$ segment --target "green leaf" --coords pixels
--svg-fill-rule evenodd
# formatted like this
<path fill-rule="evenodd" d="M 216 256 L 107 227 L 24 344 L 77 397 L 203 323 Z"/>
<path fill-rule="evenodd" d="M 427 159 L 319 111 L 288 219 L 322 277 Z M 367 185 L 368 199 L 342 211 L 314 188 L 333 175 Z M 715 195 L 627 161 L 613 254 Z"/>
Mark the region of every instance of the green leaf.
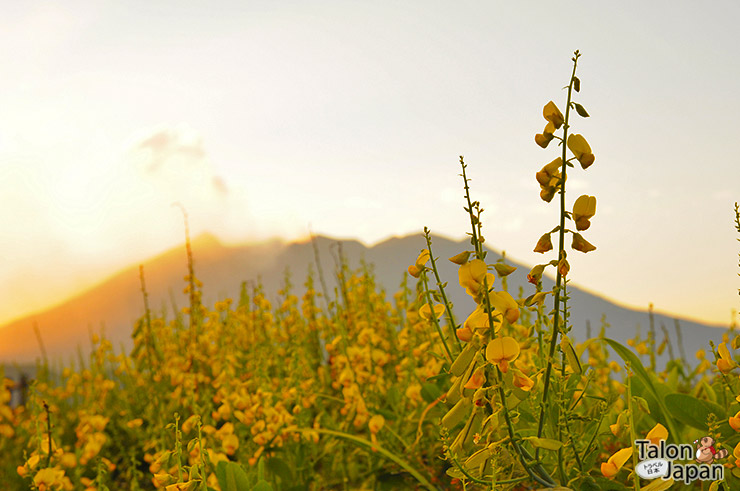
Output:
<path fill-rule="evenodd" d="M 530 442 L 534 447 L 539 448 L 543 448 L 549 450 L 557 450 L 562 447 L 563 443 L 557 440 L 549 439 L 545 438 L 531 437 L 526 437 L 522 439 Z"/>
<path fill-rule="evenodd" d="M 573 87 L 576 92 L 580 92 L 580 80 L 578 77 L 574 76 L 573 79 Z"/>
<path fill-rule="evenodd" d="M 575 108 L 577 113 L 581 116 L 585 118 L 589 117 L 590 116 L 583 106 L 577 103 L 574 103 Z"/>
<path fill-rule="evenodd" d="M 245 491 L 250 489 L 247 475 L 241 465 L 235 462 L 230 462 L 220 461 L 217 466 L 216 473 L 217 478 L 222 491 Z"/>
<path fill-rule="evenodd" d="M 421 394 L 423 398 L 428 404 L 433 402 L 442 395 L 442 391 L 435 383 L 425 382 L 422 386 L 421 390 Z"/>
<path fill-rule="evenodd" d="M 680 441 L 680 433 L 675 425 L 670 413 L 667 409 L 663 399 L 666 394 L 665 390 L 671 391 L 667 387 L 663 385 L 659 391 L 654 384 L 649 374 L 635 353 L 618 342 L 608 338 L 603 339 L 625 362 L 629 364 L 632 371 L 644 384 L 648 392 L 654 397 L 660 413 L 655 415 L 656 419 L 664 421 L 666 426 L 669 431 L 669 437 L 675 441 Z"/>
<path fill-rule="evenodd" d="M 628 488 L 619 482 L 613 481 L 604 477 L 597 477 L 595 480 L 600 489 L 604 491 L 632 491 L 632 487 Z"/>
<path fill-rule="evenodd" d="M 436 489 L 431 483 L 412 466 L 397 455 L 377 444 L 375 444 L 363 438 L 350 434 L 332 430 L 319 428 L 310 430 L 321 434 L 328 435 L 344 439 L 352 442 L 358 445 L 375 451 L 380 455 L 393 462 L 397 465 L 402 468 L 418 481 L 422 486 L 431 491 Z M 305 431 L 299 428 L 298 431 Z"/>
<path fill-rule="evenodd" d="M 260 479 L 255 486 L 250 489 L 253 491 L 273 491 L 273 487 L 266 481 L 264 479 Z M 246 491 L 246 488 L 241 488 L 243 489 Z"/>
<path fill-rule="evenodd" d="M 590 476 L 586 476 L 580 486 L 579 491 L 601 491 L 601 489 L 596 483 L 594 478 Z"/>
<path fill-rule="evenodd" d="M 279 458 L 275 457 L 271 457 L 267 459 L 266 466 L 267 470 L 274 476 L 278 477 L 283 485 L 291 483 L 293 479 L 292 471 L 286 462 Z"/>
<path fill-rule="evenodd" d="M 576 352 L 567 336 L 563 336 L 561 340 L 560 345 L 561 349 L 566 356 L 567 361 L 574 373 L 580 374 L 582 373 L 582 369 L 579 358 Z"/>
<path fill-rule="evenodd" d="M 698 429 L 707 430 L 707 419 L 709 415 L 713 413 L 717 420 L 722 420 L 727 419 L 725 410 L 720 406 L 709 401 L 697 399 L 687 394 L 682 394 L 676 393 L 667 395 L 665 399 L 665 403 L 672 415 L 680 422 Z"/>

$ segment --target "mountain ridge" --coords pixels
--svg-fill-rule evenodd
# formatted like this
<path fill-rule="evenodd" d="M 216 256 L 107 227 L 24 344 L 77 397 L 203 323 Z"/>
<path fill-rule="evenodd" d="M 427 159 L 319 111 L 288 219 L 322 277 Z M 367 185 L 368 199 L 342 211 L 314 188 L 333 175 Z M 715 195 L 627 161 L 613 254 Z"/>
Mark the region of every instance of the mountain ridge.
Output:
<path fill-rule="evenodd" d="M 69 357 L 77 352 L 77 345 L 90 346 L 85 341 L 91 331 L 98 332 L 103 325 L 105 334 L 116 348 L 122 343 L 126 349 L 130 348 L 130 334 L 135 322 L 144 312 L 138 265 L 130 265 L 64 302 L 0 326 L 0 352 L 0 363 L 12 361 L 30 362 L 42 355 L 33 329 L 37 326 L 50 359 Z M 242 282 L 253 284 L 260 280 L 265 292 L 272 300 L 280 288 L 287 268 L 291 274 L 295 290 L 301 289 L 311 263 L 316 272 L 314 245 L 310 240 L 287 242 L 276 239 L 244 245 L 226 245 L 213 235 L 206 232 L 191 241 L 196 277 L 203 282 L 203 302 L 208 305 L 227 296 L 237 298 Z M 325 272 L 334 270 L 340 245 L 353 270 L 362 258 L 373 267 L 378 284 L 391 294 L 399 286 L 406 268 L 426 245 L 422 235 L 392 236 L 369 247 L 355 239 L 341 240 L 320 236 L 314 238 L 326 279 L 334 279 Z M 576 339 L 585 339 L 587 320 L 593 327 L 593 332 L 597 332 L 603 310 L 610 324 L 621 326 L 618 332 L 610 332 L 609 336 L 623 342 L 634 334 L 636 325 L 648 326 L 648 315 L 646 311 L 618 304 L 607 297 L 570 284 L 571 321 Z M 142 261 L 150 307 L 155 314 L 162 312 L 172 319 L 172 305 L 185 306 L 188 299 L 176 285 L 185 285 L 184 278 L 187 273 L 187 258 L 184 245 L 180 245 Z M 472 300 L 457 286 L 457 266 L 445 259 L 469 247 L 467 239 L 458 241 L 434 235 L 432 246 L 442 278 L 449 281 L 448 296 L 456 307 L 459 317 L 474 307 Z M 720 326 L 684 319 L 680 319 L 690 344 L 721 336 Z M 529 267 L 506 260 L 519 268 L 506 279 L 515 298 L 521 286 L 526 297 L 534 288 L 525 281 Z M 674 321 L 672 315 L 655 312 L 654 316 L 656 328 L 660 340 L 659 325 Z M 499 259 L 501 254 L 487 247 L 489 265 Z M 544 290 L 551 289 L 554 282 L 551 278 L 543 277 Z"/>

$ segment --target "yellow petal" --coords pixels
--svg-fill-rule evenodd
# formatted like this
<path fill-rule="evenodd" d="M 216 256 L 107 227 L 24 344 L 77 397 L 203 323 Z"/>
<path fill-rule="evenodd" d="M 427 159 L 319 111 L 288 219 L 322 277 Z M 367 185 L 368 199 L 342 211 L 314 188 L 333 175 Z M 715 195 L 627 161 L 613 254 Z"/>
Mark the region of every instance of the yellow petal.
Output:
<path fill-rule="evenodd" d="M 564 122 L 564 118 L 561 112 L 552 100 L 544 106 L 543 111 L 543 115 L 545 119 L 553 124 L 555 128 L 559 128 Z"/>
<path fill-rule="evenodd" d="M 464 388 L 469 389 L 477 389 L 483 386 L 486 380 L 485 370 L 484 367 L 478 367 L 473 373 L 468 381 L 464 386 Z"/>
<path fill-rule="evenodd" d="M 527 376 L 519 370 L 514 370 L 514 377 L 513 382 L 515 386 L 525 391 L 530 391 L 534 385 L 534 381 Z"/>
<path fill-rule="evenodd" d="M 431 320 L 431 310 L 429 304 L 425 304 L 419 309 L 419 313 L 422 318 L 426 320 Z M 445 310 L 444 305 L 440 304 L 435 304 L 434 307 L 434 314 L 437 319 L 441 317 Z"/>
<path fill-rule="evenodd" d="M 620 428 L 620 424 L 616 423 L 609 426 L 610 430 L 614 436 L 618 436 L 618 432 Z"/>
<path fill-rule="evenodd" d="M 551 176 L 558 174 L 562 167 L 563 163 L 562 158 L 558 157 L 543 167 L 543 171 L 547 172 Z"/>
<path fill-rule="evenodd" d="M 740 412 L 738 412 L 734 417 L 730 417 L 729 420 L 729 425 L 736 431 L 740 431 Z"/>
<path fill-rule="evenodd" d="M 666 440 L 668 437 L 668 432 L 666 428 L 662 424 L 658 423 L 649 431 L 646 437 L 652 444 L 658 445 L 660 440 Z"/>
<path fill-rule="evenodd" d="M 596 199 L 594 196 L 582 195 L 574 202 L 573 209 L 573 213 L 574 217 L 583 216 L 587 218 L 591 218 L 595 215 L 596 203 Z"/>
<path fill-rule="evenodd" d="M 369 419 L 368 424 L 369 429 L 373 434 L 377 433 L 381 430 L 384 425 L 385 421 L 383 416 L 379 414 L 376 414 Z"/>
<path fill-rule="evenodd" d="M 619 469 L 624 465 L 627 460 L 631 457 L 632 453 L 632 449 L 633 448 L 630 447 L 620 450 L 611 456 L 607 461 L 613 464 Z"/>
<path fill-rule="evenodd" d="M 538 134 L 535 135 L 535 140 L 536 144 L 543 148 L 546 148 L 549 144 L 553 137 L 552 135 Z"/>
<path fill-rule="evenodd" d="M 519 317 L 519 307 L 517 302 L 507 291 L 500 291 L 498 292 L 489 292 L 489 300 L 492 306 L 504 316 L 509 323 L 514 323 Z"/>
<path fill-rule="evenodd" d="M 430 254 L 429 250 L 425 249 L 423 249 L 419 255 L 415 263 L 417 267 L 421 269 L 426 263 L 429 259 L 430 258 Z"/>
<path fill-rule="evenodd" d="M 579 160 L 585 154 L 591 154 L 592 152 L 590 146 L 584 137 L 580 134 L 572 134 L 568 137 L 567 146 Z"/>
<path fill-rule="evenodd" d="M 456 329 L 456 334 L 458 338 L 459 339 L 464 342 L 468 342 L 472 339 L 473 335 L 473 332 L 471 328 L 467 327 L 464 327 Z"/>
<path fill-rule="evenodd" d="M 718 353 L 720 357 L 721 358 L 727 360 L 731 360 L 731 356 L 727 347 L 725 343 L 721 343 L 718 348 Z"/>
<path fill-rule="evenodd" d="M 608 462 L 601 464 L 601 469 L 602 475 L 603 475 L 608 478 L 611 478 L 617 474 L 619 469 L 613 464 Z"/>
<path fill-rule="evenodd" d="M 508 337 L 498 337 L 491 340 L 486 349 L 486 358 L 489 362 L 498 364 L 504 361 L 512 361 L 517 358 L 520 352 L 519 344 L 514 338 L 506 336 Z"/>

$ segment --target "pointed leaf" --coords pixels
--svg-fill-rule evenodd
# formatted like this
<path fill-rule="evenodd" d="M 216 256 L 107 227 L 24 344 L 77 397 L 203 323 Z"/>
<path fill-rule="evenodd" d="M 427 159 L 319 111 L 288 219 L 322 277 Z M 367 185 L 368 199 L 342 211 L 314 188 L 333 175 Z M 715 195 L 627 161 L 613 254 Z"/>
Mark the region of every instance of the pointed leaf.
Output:
<path fill-rule="evenodd" d="M 252 489 L 252 491 L 273 491 L 273 487 L 268 482 L 263 479 L 260 479 L 257 483 Z M 245 488 L 240 488 L 240 490 L 243 489 L 247 489 Z"/>
<path fill-rule="evenodd" d="M 217 466 L 216 473 L 217 478 L 222 491 L 240 491 L 250 489 L 247 475 L 241 465 L 235 462 L 230 462 L 220 461 Z"/>
<path fill-rule="evenodd" d="M 618 342 L 608 338 L 603 339 L 624 361 L 629 363 L 630 368 L 633 372 L 644 384 L 647 390 L 653 395 L 660 410 L 655 416 L 658 422 L 664 423 L 669 430 L 669 437 L 675 441 L 679 437 L 680 433 L 675 425 L 671 414 L 666 407 L 664 400 L 664 395 L 660 393 L 654 384 L 650 376 L 635 353 Z"/>
<path fill-rule="evenodd" d="M 726 411 L 720 406 L 709 401 L 697 399 L 687 394 L 682 394 L 677 393 L 666 395 L 665 400 L 666 405 L 671 414 L 680 422 L 698 429 L 707 430 L 707 419 L 710 414 L 714 414 L 719 421 L 727 419 Z"/>
<path fill-rule="evenodd" d="M 549 450 L 557 450 L 562 447 L 563 443 L 557 440 L 549 439 L 545 438 L 531 437 L 526 437 L 522 439 L 530 442 L 534 447 L 539 448 L 543 448 Z"/>
<path fill-rule="evenodd" d="M 585 118 L 589 117 L 590 116 L 583 106 L 578 103 L 574 103 L 575 108 L 577 113 L 581 116 Z"/>

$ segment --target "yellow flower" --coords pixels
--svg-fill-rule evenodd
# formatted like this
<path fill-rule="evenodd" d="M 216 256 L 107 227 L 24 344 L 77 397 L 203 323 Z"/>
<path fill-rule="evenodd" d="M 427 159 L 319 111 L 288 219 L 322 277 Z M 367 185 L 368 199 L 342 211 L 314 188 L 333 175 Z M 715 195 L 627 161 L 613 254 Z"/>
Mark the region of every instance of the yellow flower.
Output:
<path fill-rule="evenodd" d="M 465 389 L 477 389 L 483 386 L 486 380 L 485 369 L 484 367 L 478 367 L 473 373 L 467 382 L 464 386 Z"/>
<path fill-rule="evenodd" d="M 76 457 L 74 453 L 64 453 L 61 458 L 60 462 L 62 466 L 68 468 L 72 468 L 76 466 L 77 465 L 77 461 Z"/>
<path fill-rule="evenodd" d="M 735 465 L 736 467 L 740 467 L 740 443 L 738 443 L 734 448 L 733 452 L 733 456 L 736 458 Z"/>
<path fill-rule="evenodd" d="M 573 233 L 573 237 L 571 246 L 575 250 L 586 253 L 592 251 L 596 249 L 596 247 L 590 243 L 578 233 Z"/>
<path fill-rule="evenodd" d="M 520 352 L 520 348 L 518 343 L 514 338 L 506 336 L 508 337 L 498 337 L 491 340 L 486 348 L 486 359 L 490 362 L 498 366 L 503 373 L 507 372 L 509 363 L 515 360 L 518 356 Z"/>
<path fill-rule="evenodd" d="M 143 420 L 141 418 L 137 418 L 127 422 L 126 425 L 127 427 L 132 429 L 140 426 L 143 424 Z"/>
<path fill-rule="evenodd" d="M 431 320 L 431 309 L 428 303 L 422 306 L 419 310 L 419 314 L 423 319 L 427 320 Z M 441 304 L 436 304 L 438 305 L 434 305 L 434 316 L 438 319 L 442 316 L 445 310 L 445 306 Z"/>
<path fill-rule="evenodd" d="M 719 358 L 717 361 L 717 366 L 719 370 L 723 373 L 727 373 L 732 370 L 735 366 L 734 362 L 725 343 L 721 343 L 718 347 L 718 352 Z"/>
<path fill-rule="evenodd" d="M 530 391 L 534 385 L 534 381 L 522 372 L 516 369 L 512 371 L 514 376 L 513 381 L 515 386 L 525 391 Z"/>
<path fill-rule="evenodd" d="M 729 419 L 729 423 L 732 428 L 736 431 L 740 431 L 740 411 L 735 414 L 735 416 L 731 416 Z"/>
<path fill-rule="evenodd" d="M 596 199 L 594 196 L 582 195 L 574 202 L 573 209 L 573 220 L 575 221 L 577 230 L 580 231 L 587 230 L 590 226 L 590 219 L 595 215 L 596 203 Z"/>
<path fill-rule="evenodd" d="M 228 455 L 233 455 L 239 447 L 239 441 L 237 435 L 230 433 L 223 437 L 222 445 L 224 452 Z"/>
<path fill-rule="evenodd" d="M 459 339 L 464 342 L 468 342 L 472 339 L 473 335 L 473 330 L 469 327 L 464 327 L 456 329 L 456 334 L 458 338 Z"/>
<path fill-rule="evenodd" d="M 548 122 L 545 127 L 542 134 L 537 134 L 535 137 L 535 142 L 543 148 L 547 147 L 554 137 L 554 133 L 557 128 L 555 126 L 552 122 Z"/>
<path fill-rule="evenodd" d="M 536 134 L 535 136 L 535 140 L 536 144 L 537 144 L 543 148 L 547 147 L 552 138 L 548 139 L 544 134 Z"/>
<path fill-rule="evenodd" d="M 696 353 L 696 357 L 698 360 L 702 360 L 706 357 L 706 353 L 704 349 L 699 349 Z"/>
<path fill-rule="evenodd" d="M 376 414 L 369 419 L 368 423 L 368 428 L 371 433 L 371 440 L 373 444 L 377 445 L 377 439 L 376 434 L 383 428 L 385 421 L 383 416 L 379 414 Z"/>
<path fill-rule="evenodd" d="M 429 250 L 423 249 L 417 258 L 414 265 L 408 266 L 408 271 L 413 277 L 418 278 L 423 270 L 427 261 L 429 260 L 430 256 Z"/>
<path fill-rule="evenodd" d="M 490 327 L 489 317 L 483 307 L 479 305 L 469 316 L 464 323 L 463 328 L 467 328 L 472 331 L 479 330 L 487 331 Z M 502 326 L 501 315 L 493 312 L 491 316 L 493 319 L 495 332 Z"/>
<path fill-rule="evenodd" d="M 492 307 L 502 314 L 509 323 L 513 323 L 517 321 L 520 314 L 519 305 L 513 297 L 507 291 L 493 291 L 489 293 L 489 301 Z"/>
<path fill-rule="evenodd" d="M 607 462 L 601 464 L 601 471 L 604 476 L 611 479 L 616 475 L 621 468 L 632 455 L 632 448 L 630 447 L 618 451 L 609 458 Z"/>
<path fill-rule="evenodd" d="M 458 270 L 459 283 L 461 287 L 465 288 L 467 293 L 474 297 L 478 294 L 483 286 L 485 277 L 488 287 L 492 287 L 496 277 L 492 273 L 488 273 L 486 264 L 481 259 L 475 259 L 460 266 Z"/>
<path fill-rule="evenodd" d="M 39 491 L 46 491 L 54 488 L 59 489 L 63 485 L 64 471 L 56 468 L 45 468 L 38 471 L 34 477 L 33 482 Z"/>
<path fill-rule="evenodd" d="M 668 432 L 666 428 L 662 424 L 658 423 L 647 433 L 646 439 L 650 440 L 653 445 L 658 445 L 661 440 L 666 440 L 668 436 Z"/>
<path fill-rule="evenodd" d="M 610 430 L 615 437 L 620 438 L 622 434 L 626 428 L 627 422 L 627 416 L 625 412 L 620 412 L 617 418 L 617 420 L 614 424 L 610 425 Z"/>
<path fill-rule="evenodd" d="M 543 111 L 543 115 L 545 119 L 553 125 L 556 130 L 564 123 L 564 116 L 552 100 L 544 106 Z"/>
<path fill-rule="evenodd" d="M 588 143 L 582 135 L 578 134 L 572 134 L 568 137 L 567 146 L 574 154 L 584 170 L 594 163 L 595 158 Z"/>
<path fill-rule="evenodd" d="M 540 198 L 547 202 L 550 202 L 559 188 L 561 177 L 562 159 L 558 157 L 548 164 L 545 165 L 540 171 L 536 173 L 536 179 L 540 185 L 541 189 Z"/>

